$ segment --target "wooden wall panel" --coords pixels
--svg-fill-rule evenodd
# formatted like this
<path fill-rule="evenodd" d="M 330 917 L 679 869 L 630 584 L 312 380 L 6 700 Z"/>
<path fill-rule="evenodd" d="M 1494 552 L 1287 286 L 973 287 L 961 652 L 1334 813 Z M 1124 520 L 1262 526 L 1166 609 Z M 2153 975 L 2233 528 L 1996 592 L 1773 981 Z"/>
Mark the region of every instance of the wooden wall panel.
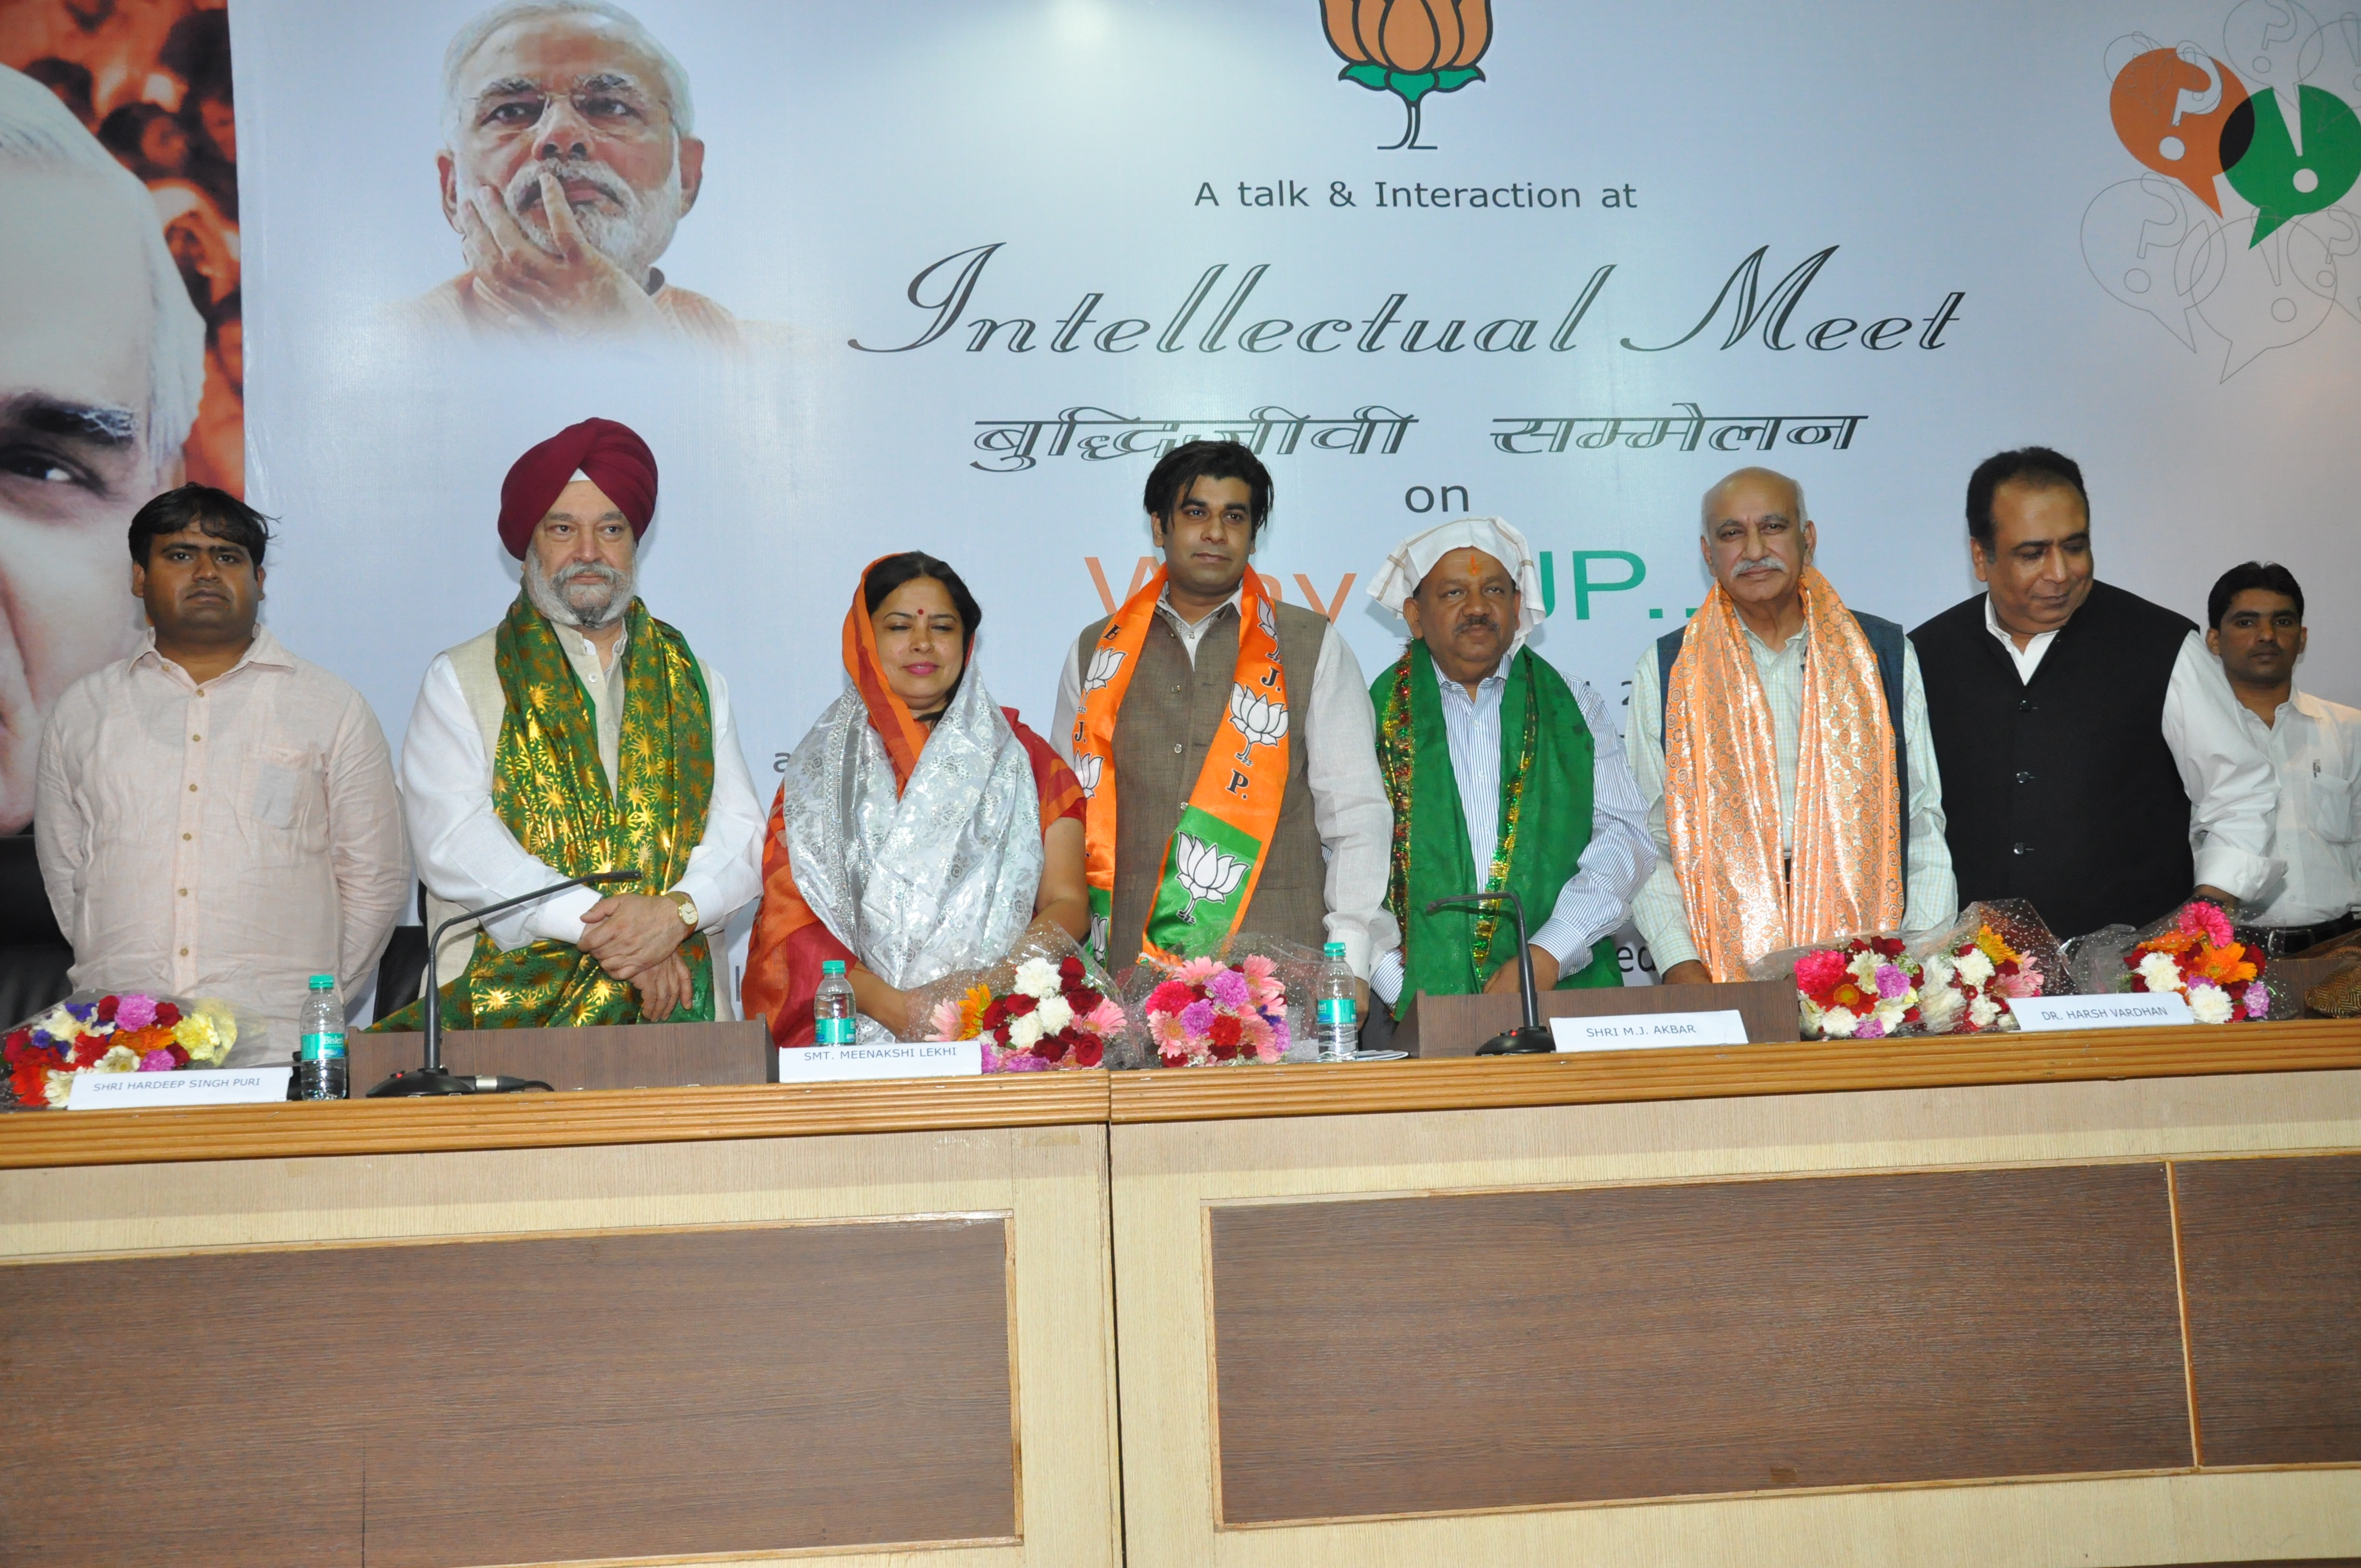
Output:
<path fill-rule="evenodd" d="M 2202 1457 L 2208 1465 L 2361 1463 L 2361 1155 L 2184 1162 L 2174 1167 Z"/>
<path fill-rule="evenodd" d="M 403 1568 L 1006 1538 L 1016 1535 L 1006 1220 L 972 1218 L 598 1234 L 514 1241 L 310 1248 L 0 1266 L 0 1397 L 10 1448 L 0 1472 L 0 1560 L 16 1568 L 63 1565 L 352 1563 Z M 126 1488 L 170 1491 L 170 1508 L 123 1507 Z"/>
<path fill-rule="evenodd" d="M 1226 1206 L 1209 1211 L 1221 1520 L 1235 1524 L 1801 1487 L 2171 1468 L 2191 1463 L 2165 1171 L 2155 1163 Z"/>

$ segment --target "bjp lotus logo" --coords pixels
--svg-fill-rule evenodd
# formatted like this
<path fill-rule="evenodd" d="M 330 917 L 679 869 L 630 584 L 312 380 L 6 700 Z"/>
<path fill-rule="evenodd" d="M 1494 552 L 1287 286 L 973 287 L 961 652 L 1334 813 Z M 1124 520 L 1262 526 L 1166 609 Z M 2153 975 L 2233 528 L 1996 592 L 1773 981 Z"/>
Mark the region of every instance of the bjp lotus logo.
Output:
<path fill-rule="evenodd" d="M 1175 835 L 1172 847 L 1176 872 L 1188 899 L 1178 918 L 1185 924 L 1196 923 L 1195 907 L 1200 901 L 1216 905 L 1226 902 L 1244 878 L 1249 864 L 1195 837 L 1184 833 Z"/>
<path fill-rule="evenodd" d="M 1490 0 L 1323 0 L 1326 34 L 1334 49 L 1347 63 L 1338 75 L 1371 90 L 1392 92 L 1404 101 L 1408 120 L 1402 138 L 1382 149 L 1434 150 L 1418 142 L 1422 100 L 1431 93 L 1453 92 L 1485 76 L 1477 64 L 1488 46 L 1491 34 Z"/>
<path fill-rule="evenodd" d="M 1235 683 L 1229 706 L 1230 721 L 1242 738 L 1243 749 L 1235 756 L 1240 763 L 1250 763 L 1253 745 L 1273 746 L 1288 733 L 1289 711 L 1283 701 L 1263 696 L 1244 684 Z"/>

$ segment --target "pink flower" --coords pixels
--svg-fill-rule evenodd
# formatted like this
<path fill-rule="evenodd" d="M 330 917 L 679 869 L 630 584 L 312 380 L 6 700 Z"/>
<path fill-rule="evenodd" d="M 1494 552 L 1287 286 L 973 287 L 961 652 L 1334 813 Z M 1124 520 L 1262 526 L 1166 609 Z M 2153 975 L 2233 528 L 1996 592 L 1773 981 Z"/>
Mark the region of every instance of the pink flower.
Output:
<path fill-rule="evenodd" d="M 1277 1061 L 1284 1052 L 1281 1039 L 1269 1022 L 1258 1014 L 1249 1013 L 1241 1016 L 1243 1040 L 1259 1060 L 1267 1062 Z"/>
<path fill-rule="evenodd" d="M 1236 969 L 1224 970 L 1212 979 L 1207 987 L 1209 997 L 1219 1005 L 1233 1010 L 1244 1009 L 1248 1003 L 1248 983 L 1246 976 Z"/>
<path fill-rule="evenodd" d="M 1206 984 L 1224 967 L 1218 960 L 1209 957 L 1200 957 L 1185 960 L 1174 973 L 1174 979 L 1185 985 L 1194 986 Z"/>
<path fill-rule="evenodd" d="M 1844 955 L 1837 950 L 1824 949 L 1806 954 L 1795 964 L 1795 979 L 1798 989 L 1809 993 L 1821 994 L 1831 990 L 1847 976 L 1848 967 Z"/>
<path fill-rule="evenodd" d="M 1202 1001 L 1191 1003 L 1179 1014 L 1180 1025 L 1191 1036 L 1203 1036 L 1211 1028 L 1215 1012 L 1213 1003 Z"/>
<path fill-rule="evenodd" d="M 2235 939 L 2230 922 L 2217 906 L 2202 901 L 2193 901 L 2182 908 L 2178 924 L 2184 933 L 2202 936 L 2208 945 L 2225 948 Z"/>
<path fill-rule="evenodd" d="M 1892 965 L 1880 965 L 1877 970 L 1876 980 L 1878 993 L 1882 999 L 1890 1000 L 1899 999 L 1911 990 L 1909 978 L 1899 967 Z"/>
<path fill-rule="evenodd" d="M 151 996 L 135 993 L 120 996 L 115 1012 L 115 1024 L 123 1030 L 137 1030 L 151 1026 L 156 1021 L 157 1003 Z"/>
<path fill-rule="evenodd" d="M 1149 1020 L 1149 1029 L 1152 1039 L 1163 1054 L 1170 1054 L 1185 1050 L 1187 1042 L 1187 1032 L 1180 1024 L 1178 1014 L 1151 1014 Z"/>
<path fill-rule="evenodd" d="M 1262 954 L 1248 954 L 1240 965 L 1247 979 L 1254 1006 L 1259 1011 L 1268 1012 L 1279 1009 L 1284 1003 L 1285 986 L 1276 978 L 1276 963 Z"/>
<path fill-rule="evenodd" d="M 148 1052 L 140 1058 L 138 1071 L 160 1071 L 172 1069 L 176 1064 L 170 1049 L 159 1048 Z"/>
<path fill-rule="evenodd" d="M 1115 1033 L 1123 1028 L 1126 1021 L 1122 1009 L 1110 998 L 1103 998 L 1100 1004 L 1083 1020 L 1089 1027 L 1103 1036 Z"/>
<path fill-rule="evenodd" d="M 2259 1019 L 2268 1016 L 2270 1005 L 2270 997 L 2267 987 L 2262 981 L 2257 980 L 2247 986 L 2242 998 L 2245 1014 L 2248 1019 Z"/>
<path fill-rule="evenodd" d="M 1880 1017 L 1872 1012 L 1861 1017 L 1853 1031 L 1853 1037 L 1868 1039 L 1883 1037 L 1886 1033 L 1885 1025 Z"/>

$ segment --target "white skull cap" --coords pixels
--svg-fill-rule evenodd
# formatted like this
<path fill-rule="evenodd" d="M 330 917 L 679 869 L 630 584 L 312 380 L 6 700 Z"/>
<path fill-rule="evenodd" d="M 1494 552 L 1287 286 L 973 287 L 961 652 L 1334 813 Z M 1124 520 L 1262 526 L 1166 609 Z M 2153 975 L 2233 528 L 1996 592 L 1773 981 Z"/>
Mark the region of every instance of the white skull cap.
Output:
<path fill-rule="evenodd" d="M 1454 550 L 1471 547 L 1491 555 L 1510 570 L 1521 592 L 1519 625 L 1510 653 L 1511 657 L 1543 619 L 1542 586 L 1536 560 L 1522 532 L 1498 517 L 1473 517 L 1437 524 L 1410 537 L 1389 555 L 1384 567 L 1368 587 L 1368 595 L 1396 615 L 1435 564 Z"/>

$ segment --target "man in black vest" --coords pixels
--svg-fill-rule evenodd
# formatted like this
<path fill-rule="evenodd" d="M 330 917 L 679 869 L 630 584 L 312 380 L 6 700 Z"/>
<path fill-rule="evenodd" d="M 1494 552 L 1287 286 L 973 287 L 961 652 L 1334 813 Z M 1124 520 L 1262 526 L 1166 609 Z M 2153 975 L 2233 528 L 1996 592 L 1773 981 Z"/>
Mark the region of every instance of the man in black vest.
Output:
<path fill-rule="evenodd" d="M 2087 499 L 2079 466 L 2056 451 L 2034 446 L 1990 457 L 1971 477 L 1966 509 L 1974 573 L 1988 588 L 1912 631 L 1924 676 L 1960 900 L 2026 897 L 2060 938 L 2114 924 L 2144 925 L 2194 894 L 2231 905 L 2263 892 L 2275 869 L 2268 851 L 2276 787 L 2268 762 L 2245 733 L 2235 699 L 2192 621 L 2094 577 Z"/>

